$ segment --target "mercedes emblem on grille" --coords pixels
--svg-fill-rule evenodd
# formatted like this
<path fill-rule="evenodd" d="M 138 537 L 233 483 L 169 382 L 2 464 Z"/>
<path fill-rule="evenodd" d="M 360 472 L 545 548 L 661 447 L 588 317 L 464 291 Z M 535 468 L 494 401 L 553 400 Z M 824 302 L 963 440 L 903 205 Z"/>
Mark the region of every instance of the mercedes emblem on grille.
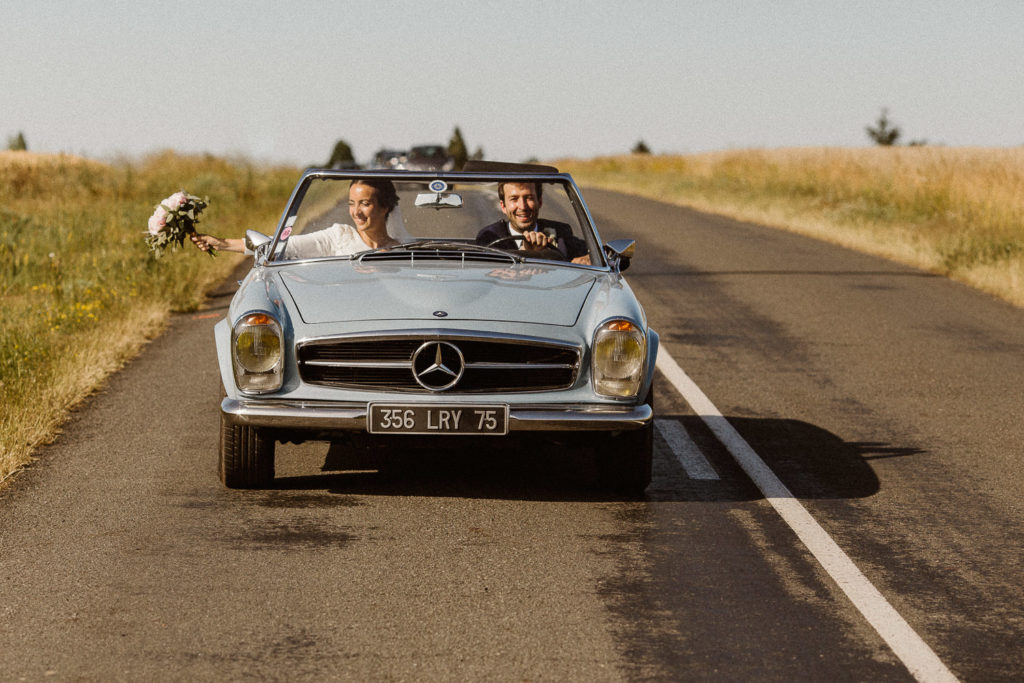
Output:
<path fill-rule="evenodd" d="M 447 342 L 426 342 L 415 351 L 412 357 L 412 372 L 417 383 L 431 391 L 441 391 L 451 388 L 461 379 L 465 367 L 463 355 L 455 345 Z"/>

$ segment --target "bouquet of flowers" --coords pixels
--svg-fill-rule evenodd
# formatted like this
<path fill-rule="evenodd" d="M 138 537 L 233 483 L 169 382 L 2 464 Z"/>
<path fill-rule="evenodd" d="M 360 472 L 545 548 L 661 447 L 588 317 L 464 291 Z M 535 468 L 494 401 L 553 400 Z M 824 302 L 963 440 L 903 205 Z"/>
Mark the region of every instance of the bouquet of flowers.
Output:
<path fill-rule="evenodd" d="M 157 258 L 168 248 L 181 247 L 190 234 L 195 232 L 195 226 L 199 221 L 199 215 L 208 205 L 208 201 L 182 191 L 180 191 L 159 202 L 148 222 L 148 234 L 145 240 Z M 208 251 L 211 257 L 216 256 L 214 248 Z"/>

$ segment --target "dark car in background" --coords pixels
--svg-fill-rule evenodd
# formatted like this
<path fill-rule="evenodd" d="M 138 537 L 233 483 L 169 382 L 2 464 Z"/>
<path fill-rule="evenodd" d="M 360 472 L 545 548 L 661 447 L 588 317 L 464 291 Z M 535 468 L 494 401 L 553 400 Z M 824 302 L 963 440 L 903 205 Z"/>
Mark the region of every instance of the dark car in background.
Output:
<path fill-rule="evenodd" d="M 422 145 L 412 147 L 408 153 L 406 161 L 403 167 L 408 170 L 417 171 L 449 171 L 454 170 L 454 159 L 447 153 L 447 148 L 441 145 Z"/>
<path fill-rule="evenodd" d="M 403 168 L 407 158 L 407 152 L 402 150 L 382 148 L 375 153 L 373 161 L 370 168 L 388 170 L 399 169 Z"/>

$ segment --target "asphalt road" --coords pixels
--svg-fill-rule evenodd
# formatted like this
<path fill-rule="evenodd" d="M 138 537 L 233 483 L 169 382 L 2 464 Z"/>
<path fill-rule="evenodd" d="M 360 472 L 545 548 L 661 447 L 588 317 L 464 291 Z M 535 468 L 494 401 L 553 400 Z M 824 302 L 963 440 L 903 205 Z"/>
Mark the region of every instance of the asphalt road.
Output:
<path fill-rule="evenodd" d="M 277 488 L 252 492 L 225 490 L 216 478 L 219 389 L 211 329 L 228 301 L 220 295 L 204 313 L 177 317 L 169 330 L 75 414 L 59 440 L 0 494 L 0 678 L 7 680 L 235 680 L 239 679 L 532 680 L 911 680 L 910 665 L 840 588 L 843 581 L 812 553 L 664 374 L 658 377 L 655 475 L 645 501 L 621 501 L 593 492 L 584 454 L 562 444 L 515 453 L 363 451 L 320 444 L 280 447 Z M 942 279 L 790 234 L 604 192 L 587 197 L 604 238 L 636 236 L 640 246 L 628 276 L 670 355 L 950 674 L 964 680 L 1019 680 L 1024 670 L 1024 587 L 1022 489 L 1024 312 Z"/>

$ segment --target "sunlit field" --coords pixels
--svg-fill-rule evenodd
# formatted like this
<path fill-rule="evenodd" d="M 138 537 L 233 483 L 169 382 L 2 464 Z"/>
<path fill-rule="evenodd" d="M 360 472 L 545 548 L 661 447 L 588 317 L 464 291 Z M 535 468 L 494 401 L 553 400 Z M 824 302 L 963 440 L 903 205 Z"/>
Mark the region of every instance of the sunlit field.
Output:
<path fill-rule="evenodd" d="M 155 260 L 144 241 L 147 221 L 158 201 L 181 189 L 209 199 L 210 205 L 201 218 L 199 229 L 223 236 L 241 236 L 246 228 L 272 229 L 299 174 L 298 169 L 258 167 L 246 162 L 165 153 L 141 160 L 105 164 L 64 155 L 41 155 L 24 152 L 0 152 L 0 482 L 27 461 L 33 448 L 52 439 L 68 411 L 162 329 L 171 312 L 193 310 L 201 305 L 205 292 L 224 279 L 242 257 L 225 253 L 214 260 L 190 247 Z"/>
<path fill-rule="evenodd" d="M 581 184 L 618 190 L 788 229 L 889 258 L 948 276 L 1024 307 L 1024 148 L 980 149 L 929 147 L 879 147 L 864 149 L 799 149 L 726 152 L 687 156 L 634 155 L 553 162 L 562 170 L 572 173 Z"/>

